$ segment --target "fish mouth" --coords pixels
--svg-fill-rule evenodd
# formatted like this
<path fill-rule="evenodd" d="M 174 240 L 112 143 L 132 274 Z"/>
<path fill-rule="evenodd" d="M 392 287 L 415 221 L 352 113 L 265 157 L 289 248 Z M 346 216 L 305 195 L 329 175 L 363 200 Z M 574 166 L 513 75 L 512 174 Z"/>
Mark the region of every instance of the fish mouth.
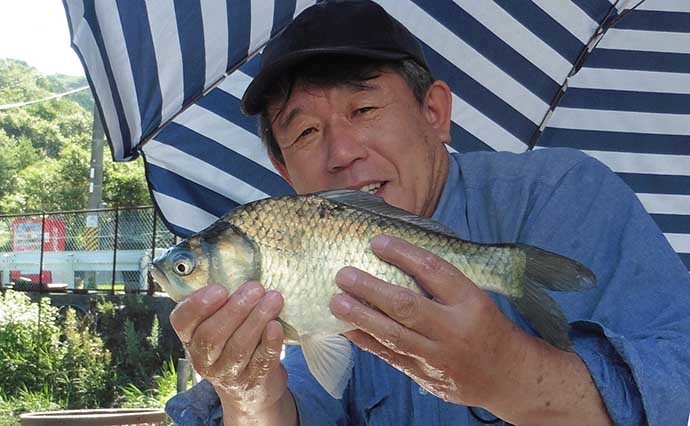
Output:
<path fill-rule="evenodd" d="M 168 292 L 171 286 L 170 282 L 164 272 L 157 268 L 155 264 L 151 262 L 149 269 L 151 275 L 154 282 L 160 286 L 162 290 Z"/>

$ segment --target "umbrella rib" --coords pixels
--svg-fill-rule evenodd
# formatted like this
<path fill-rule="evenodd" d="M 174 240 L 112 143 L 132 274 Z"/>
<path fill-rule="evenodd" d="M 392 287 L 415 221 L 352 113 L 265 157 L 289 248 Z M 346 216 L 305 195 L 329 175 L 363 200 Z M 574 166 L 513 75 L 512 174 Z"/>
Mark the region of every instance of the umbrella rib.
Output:
<path fill-rule="evenodd" d="M 607 15 L 602 22 L 594 32 L 586 46 L 582 50 L 578 56 L 566 78 L 556 94 L 554 96 L 540 124 L 531 137 L 527 147 L 527 151 L 533 150 L 547 125 L 555 110 L 568 88 L 569 79 L 581 69 L 593 50 L 594 50 L 608 30 L 613 27 L 632 11 L 638 7 L 647 0 L 641 0 L 631 8 L 625 10 L 620 13 L 616 13 L 617 6 L 622 0 L 618 0 L 611 7 Z"/>

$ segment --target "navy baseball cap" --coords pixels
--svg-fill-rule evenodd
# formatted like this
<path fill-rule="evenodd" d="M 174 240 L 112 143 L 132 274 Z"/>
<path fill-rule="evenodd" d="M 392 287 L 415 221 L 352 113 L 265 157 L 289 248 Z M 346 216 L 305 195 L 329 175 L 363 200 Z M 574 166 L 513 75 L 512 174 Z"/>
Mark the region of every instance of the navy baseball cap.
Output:
<path fill-rule="evenodd" d="M 242 108 L 246 115 L 254 115 L 262 111 L 265 92 L 270 86 L 274 79 L 302 61 L 314 56 L 332 54 L 357 56 L 385 60 L 411 59 L 428 70 L 429 68 L 422 51 L 421 45 L 409 30 L 387 13 L 380 5 L 368 0 L 336 0 L 322 2 L 306 9 L 277 36 L 268 43 L 263 52 L 259 71 L 244 93 L 242 100 Z"/>

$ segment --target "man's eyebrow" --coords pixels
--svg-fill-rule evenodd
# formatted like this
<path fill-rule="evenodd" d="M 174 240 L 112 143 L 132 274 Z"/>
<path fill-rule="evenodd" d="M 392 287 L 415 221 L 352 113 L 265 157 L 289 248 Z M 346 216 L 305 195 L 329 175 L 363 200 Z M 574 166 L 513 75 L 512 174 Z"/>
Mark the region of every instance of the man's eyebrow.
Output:
<path fill-rule="evenodd" d="M 276 118 L 277 124 L 282 128 L 287 128 L 290 124 L 297 116 L 303 112 L 302 108 L 298 106 L 290 110 L 290 112 L 286 115 L 284 115 L 285 119 L 280 119 L 280 115 L 283 115 L 281 110 Z M 343 84 L 343 86 L 348 87 L 352 92 L 373 91 L 379 90 L 380 86 L 376 84 L 372 84 L 368 82 L 351 82 Z"/>
<path fill-rule="evenodd" d="M 278 120 L 278 125 L 282 128 L 287 128 L 297 115 L 298 115 L 303 112 L 302 108 L 301 107 L 297 107 L 292 109 L 291 109 L 289 113 L 286 115 L 284 119 L 280 120 Z"/>

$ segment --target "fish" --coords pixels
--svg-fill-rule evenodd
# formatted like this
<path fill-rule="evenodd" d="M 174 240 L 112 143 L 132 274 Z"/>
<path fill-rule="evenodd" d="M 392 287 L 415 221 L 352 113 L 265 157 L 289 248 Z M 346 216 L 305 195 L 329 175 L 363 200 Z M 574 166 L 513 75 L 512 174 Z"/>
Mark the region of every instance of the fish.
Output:
<path fill-rule="evenodd" d="M 506 296 L 544 339 L 559 348 L 571 350 L 568 321 L 548 291 L 578 291 L 595 287 L 596 277 L 587 267 L 572 259 L 531 246 L 517 243 L 483 244 L 463 240 L 442 224 L 389 205 L 381 198 L 367 192 L 339 189 L 315 193 L 268 198 L 249 203 L 232 210 L 205 229 L 172 247 L 152 262 L 151 274 L 172 299 L 178 301 L 209 283 L 219 283 L 234 291 L 247 281 L 255 280 L 283 295 L 284 305 L 278 319 L 284 330 L 286 344 L 300 344 L 311 375 L 335 398 L 341 398 L 351 375 L 352 351 L 350 343 L 341 333 L 355 329 L 352 325 L 334 317 L 329 308 L 330 299 L 340 291 L 335 282 L 336 272 L 346 266 L 354 266 L 380 279 L 428 296 L 407 273 L 377 257 L 370 248 L 370 240 L 379 233 L 398 237 L 435 254 L 455 266 L 481 289 Z"/>

